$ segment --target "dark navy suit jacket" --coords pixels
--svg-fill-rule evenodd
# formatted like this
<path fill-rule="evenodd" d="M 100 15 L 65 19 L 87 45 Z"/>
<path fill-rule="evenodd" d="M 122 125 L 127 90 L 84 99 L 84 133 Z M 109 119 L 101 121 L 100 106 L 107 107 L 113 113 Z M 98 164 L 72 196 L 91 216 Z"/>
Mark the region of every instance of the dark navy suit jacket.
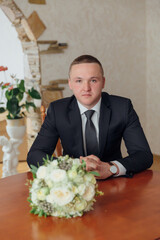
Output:
<path fill-rule="evenodd" d="M 110 95 L 107 93 L 102 93 L 102 98 L 100 111 L 99 128 L 99 152 L 98 157 L 105 162 L 115 160 L 119 161 L 127 170 L 127 175 L 131 175 L 134 173 L 139 172 L 148 168 L 152 165 L 153 157 L 137 115 L 129 99 L 117 96 Z M 84 155 L 82 131 L 82 126 L 80 112 L 78 107 L 76 98 L 74 96 L 66 98 L 52 102 L 48 108 L 47 115 L 39 133 L 28 154 L 27 162 L 36 166 L 38 161 L 40 165 L 44 164 L 42 159 L 47 153 L 50 157 L 53 153 L 58 139 L 60 137 L 64 152 L 64 155 L 67 154 L 72 157 L 77 158 Z M 121 149 L 121 143 L 123 137 L 127 150 L 129 156 L 122 158 Z"/>

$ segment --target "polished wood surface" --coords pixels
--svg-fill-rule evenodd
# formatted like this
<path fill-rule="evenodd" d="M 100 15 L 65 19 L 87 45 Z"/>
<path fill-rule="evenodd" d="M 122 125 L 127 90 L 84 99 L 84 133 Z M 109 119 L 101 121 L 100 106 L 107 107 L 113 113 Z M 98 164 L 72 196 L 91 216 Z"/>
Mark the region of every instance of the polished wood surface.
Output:
<path fill-rule="evenodd" d="M 45 217 L 40 218 L 29 213 L 30 209 L 29 204 L 27 201 L 28 193 L 28 188 L 25 184 L 27 179 L 32 177 L 29 172 L 20 174 L 2 179 L 0 179 L 0 239 L 7 240 L 13 239 L 20 240 L 49 240 L 53 239 L 58 240 L 96 240 L 118 240 L 152 240 L 160 238 L 160 172 L 156 171 L 148 170 L 135 175 L 132 179 L 126 178 L 114 178 L 103 181 L 98 181 L 99 189 L 103 191 L 104 195 L 97 198 L 97 201 L 94 206 L 94 210 L 83 215 L 85 216 L 72 219 L 61 219 L 53 217 L 43 218 Z"/>

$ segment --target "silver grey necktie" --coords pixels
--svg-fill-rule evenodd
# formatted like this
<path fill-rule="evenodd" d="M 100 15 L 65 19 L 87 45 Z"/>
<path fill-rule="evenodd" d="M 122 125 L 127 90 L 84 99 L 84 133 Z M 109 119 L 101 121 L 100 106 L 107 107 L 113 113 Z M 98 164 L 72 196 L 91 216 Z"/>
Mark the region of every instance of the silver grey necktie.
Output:
<path fill-rule="evenodd" d="M 91 119 L 92 116 L 94 112 L 94 110 L 89 110 L 85 112 L 85 114 L 87 118 L 86 126 L 85 131 L 86 147 L 87 155 L 88 155 L 92 154 L 97 156 L 98 154 L 98 143 L 96 134 L 96 130 L 94 125 Z"/>

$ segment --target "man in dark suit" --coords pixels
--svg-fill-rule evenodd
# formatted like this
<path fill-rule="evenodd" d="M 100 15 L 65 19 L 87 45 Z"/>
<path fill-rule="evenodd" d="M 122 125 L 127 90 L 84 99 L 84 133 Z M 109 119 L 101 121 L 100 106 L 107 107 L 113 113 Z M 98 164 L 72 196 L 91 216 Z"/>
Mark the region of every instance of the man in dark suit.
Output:
<path fill-rule="evenodd" d="M 73 92 L 74 96 L 52 102 L 48 108 L 47 115 L 39 133 L 28 154 L 27 160 L 29 165 L 44 164 L 42 159 L 47 153 L 50 157 L 53 153 L 58 139 L 60 138 L 64 152 L 63 155 L 67 154 L 72 157 L 77 158 L 84 159 L 87 171 L 97 170 L 100 175 L 98 178 L 105 179 L 113 175 L 118 176 L 124 175 L 127 176 L 131 176 L 135 173 L 139 172 L 148 168 L 152 165 L 153 157 L 143 131 L 136 113 L 130 100 L 126 98 L 110 95 L 108 93 L 102 92 L 105 84 L 105 80 L 102 65 L 95 57 L 88 55 L 82 55 L 74 60 L 70 66 L 69 75 L 69 87 Z M 123 158 L 121 154 L 121 143 L 123 137 L 128 152 L 128 156 Z M 89 120 L 86 111 L 91 115 Z M 89 136 L 88 139 L 87 132 Z"/>

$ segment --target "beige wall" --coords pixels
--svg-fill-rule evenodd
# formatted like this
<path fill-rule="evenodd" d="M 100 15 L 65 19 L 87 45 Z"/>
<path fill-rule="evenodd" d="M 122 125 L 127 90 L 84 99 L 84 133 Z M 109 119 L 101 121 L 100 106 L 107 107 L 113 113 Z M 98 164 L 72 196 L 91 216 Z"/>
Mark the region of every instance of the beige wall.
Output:
<path fill-rule="evenodd" d="M 146 13 L 147 19 L 146 17 L 147 22 L 146 26 L 147 44 L 147 100 L 146 104 L 147 108 L 147 136 L 149 140 L 152 147 L 153 152 L 157 154 L 160 154 L 160 1 L 158 0 L 146 0 Z"/>
<path fill-rule="evenodd" d="M 160 14 L 158 14 L 158 9 L 160 4 L 160 0 L 86 0 L 58 0 L 46 0 L 47 4 L 43 5 L 30 4 L 26 1 L 14 0 L 27 18 L 35 9 L 47 28 L 38 40 L 57 40 L 60 42 L 67 42 L 69 46 L 63 54 L 44 55 L 41 57 L 42 77 L 42 83 L 45 84 L 52 80 L 60 78 L 67 78 L 69 63 L 76 57 L 84 53 L 95 55 L 103 64 L 106 77 L 107 78 L 105 90 L 110 93 L 125 96 L 131 98 L 135 108 L 139 116 L 154 153 L 160 154 L 159 143 L 160 130 L 158 130 L 158 122 L 160 122 L 160 116 L 158 110 L 158 100 L 160 95 L 155 96 L 155 92 L 160 93 L 160 88 L 158 85 L 158 77 L 160 73 L 158 66 L 159 61 L 157 52 L 159 48 L 159 36 Z M 68 97 L 71 93 L 67 87 L 64 94 Z M 152 50 L 152 44 L 156 47 Z M 153 15 L 156 10 L 156 16 Z"/>

